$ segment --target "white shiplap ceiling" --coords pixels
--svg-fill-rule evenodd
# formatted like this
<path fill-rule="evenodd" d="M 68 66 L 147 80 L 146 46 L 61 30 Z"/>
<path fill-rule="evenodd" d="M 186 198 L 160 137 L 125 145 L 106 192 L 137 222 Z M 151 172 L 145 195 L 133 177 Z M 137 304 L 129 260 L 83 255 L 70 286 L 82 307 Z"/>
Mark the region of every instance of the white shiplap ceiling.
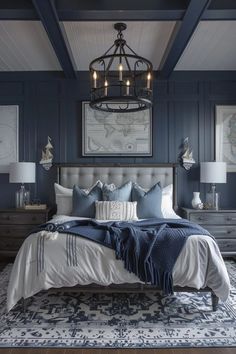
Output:
<path fill-rule="evenodd" d="M 0 71 L 39 71 L 62 70 L 57 57 L 48 38 L 46 31 L 40 21 L 0 21 Z M 236 70 L 236 21 L 201 21 L 196 29 L 175 68 L 175 70 Z M 89 64 L 94 58 L 104 54 L 105 51 L 112 45 L 118 32 L 113 28 L 114 22 L 89 21 L 87 22 L 65 22 L 61 23 L 68 40 L 68 46 L 70 47 L 77 70 L 88 70 Z M 169 42 L 175 30 L 176 21 L 156 21 L 152 22 L 144 21 L 132 21 L 126 22 L 127 29 L 124 33 L 124 37 L 133 50 L 138 54 L 147 58 L 152 62 L 155 70 L 159 68 Z"/>
<path fill-rule="evenodd" d="M 95 58 L 103 55 L 114 42 L 117 36 L 117 32 L 114 28 L 114 22 L 103 22 L 64 22 L 63 24 L 73 55 L 76 64 L 77 70 L 88 70 L 90 62 Z M 129 46 L 139 55 L 149 59 L 153 64 L 154 70 L 158 69 L 163 56 L 176 23 L 175 21 L 145 22 L 137 22 L 126 22 L 128 28 L 123 32 L 124 38 Z"/>
<path fill-rule="evenodd" d="M 227 70 L 236 70 L 236 21 L 204 21 L 200 22 L 187 46 L 175 68 L 175 70 Z"/>
<path fill-rule="evenodd" d="M 0 71 L 32 71 L 62 70 L 49 40 L 45 31 L 40 21 L 0 21 Z"/>

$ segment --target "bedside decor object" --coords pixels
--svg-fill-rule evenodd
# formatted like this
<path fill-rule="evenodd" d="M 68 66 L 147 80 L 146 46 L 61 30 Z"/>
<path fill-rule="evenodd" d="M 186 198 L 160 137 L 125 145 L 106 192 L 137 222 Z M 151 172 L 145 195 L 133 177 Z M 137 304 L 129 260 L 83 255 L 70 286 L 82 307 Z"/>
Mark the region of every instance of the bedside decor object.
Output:
<path fill-rule="evenodd" d="M 30 202 L 30 193 L 29 191 L 25 189 L 24 183 L 35 183 L 35 163 L 33 162 L 17 162 L 15 163 L 11 163 L 10 165 L 10 169 L 9 182 L 12 183 L 21 183 L 21 187 L 19 191 L 16 192 L 16 208 L 24 208 L 24 206 Z"/>
<path fill-rule="evenodd" d="M 48 141 L 45 147 L 42 151 L 42 157 L 39 163 L 42 165 L 45 170 L 49 170 L 52 166 L 53 155 L 52 153 L 53 145 L 51 143 L 51 139 L 48 135 Z"/>
<path fill-rule="evenodd" d="M 189 139 L 190 138 L 186 137 L 183 142 L 183 151 L 181 157 L 182 165 L 186 170 L 190 170 L 190 169 L 195 162 L 194 158 L 193 157 L 193 153 L 191 149 L 190 150 Z"/>
<path fill-rule="evenodd" d="M 114 28 L 118 33 L 113 45 L 101 56 L 95 59 L 91 62 L 89 67 L 90 73 L 90 83 L 91 87 L 90 91 L 91 97 L 90 108 L 106 112 L 114 112 L 119 113 L 136 112 L 148 109 L 152 106 L 153 94 L 152 90 L 153 74 L 153 67 L 151 62 L 145 58 L 136 54 L 126 42 L 122 33 L 128 26 L 124 23 L 115 23 Z"/>
<path fill-rule="evenodd" d="M 43 210 L 47 209 L 47 205 L 45 204 L 26 204 L 25 206 L 24 204 L 24 209 L 31 210 Z"/>
<path fill-rule="evenodd" d="M 217 210 L 219 209 L 219 193 L 216 192 L 216 184 L 219 183 L 226 183 L 226 163 L 224 162 L 201 162 L 200 167 L 200 182 L 203 183 L 210 183 L 211 185 L 211 191 L 207 193 L 206 198 L 206 209 L 210 209 Z"/>
<path fill-rule="evenodd" d="M 193 198 L 191 202 L 193 208 L 196 209 L 203 209 L 203 203 L 201 201 L 200 196 L 200 192 L 193 192 Z"/>

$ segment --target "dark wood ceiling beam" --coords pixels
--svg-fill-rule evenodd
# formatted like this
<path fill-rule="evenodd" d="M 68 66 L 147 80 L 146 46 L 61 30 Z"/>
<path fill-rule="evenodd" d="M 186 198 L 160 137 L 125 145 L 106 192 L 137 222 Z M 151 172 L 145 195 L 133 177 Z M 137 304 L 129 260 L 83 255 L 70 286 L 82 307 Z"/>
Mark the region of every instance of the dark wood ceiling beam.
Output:
<path fill-rule="evenodd" d="M 58 10 L 58 14 L 60 21 L 119 21 L 117 20 L 124 21 L 178 21 L 182 19 L 186 10 L 77 10 Z"/>
<path fill-rule="evenodd" d="M 55 5 L 58 10 L 64 10 L 68 9 L 75 10 L 118 10 L 116 11 L 123 10 L 170 10 L 179 9 L 186 10 L 189 4 L 189 0 L 145 0 L 146 1 L 140 0 L 98 0 L 55 0 Z"/>
<path fill-rule="evenodd" d="M 0 8 L 0 20 L 18 20 L 22 21 L 33 20 L 38 20 L 38 16 L 34 9 L 21 9 L 17 8 L 11 9 L 4 9 Z"/>
<path fill-rule="evenodd" d="M 161 68 L 160 76 L 168 78 L 170 76 L 188 43 L 200 20 L 205 10 L 208 6 L 211 0 L 191 0 L 188 8 L 185 14 L 181 24 L 174 39 L 167 55 L 165 55 L 165 60 Z"/>
<path fill-rule="evenodd" d="M 61 29 L 59 21 L 56 10 L 52 1 L 44 0 L 32 0 L 36 11 L 47 33 L 49 39 L 54 49 L 56 55 L 65 74 L 66 78 L 73 79 L 77 77 L 77 73 L 76 73 L 72 55 L 69 51 L 69 46 L 70 45 L 66 44 L 67 40 Z"/>
<path fill-rule="evenodd" d="M 40 3 L 52 2 L 57 12 L 58 17 L 60 21 L 111 21 L 119 20 L 130 21 L 134 20 L 157 21 L 166 20 L 175 21 L 182 20 L 188 7 L 189 0 L 128 0 L 105 0 L 101 1 L 93 0 L 47 0 L 49 1 L 41 0 Z M 38 20 L 38 15 L 31 1 L 27 0 L 0 0 L 0 20 Z M 236 20 L 236 0 L 212 0 L 208 8 L 202 16 L 202 20 Z"/>
<path fill-rule="evenodd" d="M 215 9 L 206 9 L 202 17 L 202 20 L 209 20 L 207 21 L 214 20 L 220 20 L 218 21 L 228 20 L 232 21 L 236 20 L 236 9 L 219 9 L 221 10 Z"/>

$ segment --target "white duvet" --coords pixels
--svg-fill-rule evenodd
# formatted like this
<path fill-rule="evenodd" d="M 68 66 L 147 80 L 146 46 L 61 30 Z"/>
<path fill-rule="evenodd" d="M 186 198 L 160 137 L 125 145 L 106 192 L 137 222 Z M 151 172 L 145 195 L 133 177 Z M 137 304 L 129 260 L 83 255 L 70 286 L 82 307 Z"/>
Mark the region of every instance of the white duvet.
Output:
<path fill-rule="evenodd" d="M 122 261 L 116 260 L 114 251 L 106 247 L 81 237 L 69 235 L 65 233 L 50 233 L 42 231 L 41 232 L 32 234 L 25 240 L 15 260 L 8 285 L 7 306 L 8 312 L 22 297 L 27 298 L 39 292 L 53 287 L 55 288 L 76 286 L 76 284 L 85 285 L 92 283 L 103 285 L 140 282 L 139 278 L 125 269 Z M 174 285 L 192 287 L 198 289 L 209 286 L 221 300 L 226 301 L 229 295 L 230 289 L 230 282 L 226 268 L 218 247 L 212 238 L 206 236 L 192 235 L 187 240 L 175 264 L 173 271 L 173 279 Z M 57 216 L 56 221 L 61 222 L 72 219 L 73 217 Z"/>

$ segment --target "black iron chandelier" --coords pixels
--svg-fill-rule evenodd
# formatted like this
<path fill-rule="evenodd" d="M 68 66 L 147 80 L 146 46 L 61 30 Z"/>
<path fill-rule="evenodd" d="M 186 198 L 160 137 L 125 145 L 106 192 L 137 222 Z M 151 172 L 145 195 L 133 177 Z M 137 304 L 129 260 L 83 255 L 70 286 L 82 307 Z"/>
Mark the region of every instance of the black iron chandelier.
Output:
<path fill-rule="evenodd" d="M 107 112 L 135 112 L 147 109 L 152 106 L 152 89 L 153 67 L 150 61 L 136 54 L 124 40 L 122 31 L 127 27 L 125 23 L 115 23 L 114 28 L 118 31 L 117 38 L 112 46 L 106 51 L 104 55 L 93 60 L 90 64 L 89 68 L 90 72 L 91 90 L 91 99 L 90 104 L 91 108 Z"/>

